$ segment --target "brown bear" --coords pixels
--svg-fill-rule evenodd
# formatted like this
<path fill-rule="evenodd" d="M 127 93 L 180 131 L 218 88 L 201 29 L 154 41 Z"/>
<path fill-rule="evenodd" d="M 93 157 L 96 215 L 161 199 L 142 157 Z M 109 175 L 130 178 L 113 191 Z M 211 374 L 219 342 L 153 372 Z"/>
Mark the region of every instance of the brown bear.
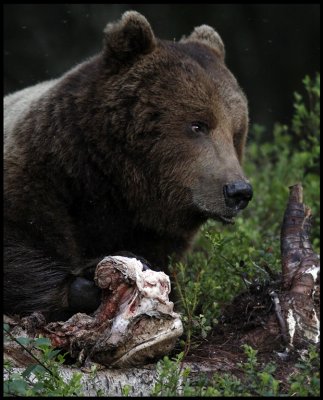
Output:
<path fill-rule="evenodd" d="M 101 53 L 75 67 L 61 77 L 17 92 L 5 97 L 4 176 L 5 242 L 4 256 L 5 280 L 5 313 L 22 315 L 37 311 L 43 311 L 49 320 L 65 318 L 76 311 L 91 312 L 100 303 L 100 293 L 93 281 L 93 272 L 98 262 L 105 256 L 126 251 L 142 257 L 158 268 L 166 270 L 169 256 L 179 259 L 189 247 L 200 226 L 210 217 L 229 224 L 238 211 L 246 207 L 252 196 L 252 188 L 242 171 L 241 164 L 248 126 L 247 101 L 235 78 L 226 67 L 224 46 L 219 34 L 207 25 L 196 27 L 191 35 L 177 42 L 157 39 L 145 17 L 135 11 L 125 12 L 120 21 L 108 24 L 104 32 L 104 41 Z"/>

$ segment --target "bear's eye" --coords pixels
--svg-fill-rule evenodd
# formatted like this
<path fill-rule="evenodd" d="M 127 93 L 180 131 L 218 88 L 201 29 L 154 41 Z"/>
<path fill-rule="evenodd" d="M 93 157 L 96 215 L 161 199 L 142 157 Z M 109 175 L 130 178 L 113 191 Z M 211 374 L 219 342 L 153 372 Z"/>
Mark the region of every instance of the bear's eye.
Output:
<path fill-rule="evenodd" d="M 206 123 L 200 122 L 192 122 L 191 125 L 191 129 L 194 133 L 199 135 L 201 134 L 205 134 L 205 135 L 209 133 L 209 128 Z"/>

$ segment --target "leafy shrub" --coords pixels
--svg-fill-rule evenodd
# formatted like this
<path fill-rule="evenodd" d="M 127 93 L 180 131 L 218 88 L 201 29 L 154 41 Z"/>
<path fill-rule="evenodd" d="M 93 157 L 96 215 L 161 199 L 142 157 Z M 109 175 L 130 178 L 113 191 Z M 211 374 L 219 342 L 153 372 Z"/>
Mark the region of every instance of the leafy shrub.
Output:
<path fill-rule="evenodd" d="M 299 361 L 295 366 L 297 369 L 291 374 L 287 380 L 287 387 L 283 390 L 281 382 L 274 377 L 277 367 L 274 363 L 269 363 L 261 366 L 256 356 L 258 351 L 247 345 L 243 345 L 244 352 L 246 356 L 246 361 L 236 364 L 244 376 L 240 379 L 233 374 L 225 373 L 216 373 L 210 378 L 203 374 L 193 379 L 190 375 L 190 368 L 182 368 L 183 353 L 181 353 L 171 360 L 167 355 L 157 365 L 158 379 L 151 393 L 152 396 L 194 396 L 198 397 L 211 396 L 218 397 L 237 396 L 241 397 L 258 396 L 266 397 L 281 396 L 319 396 L 320 392 L 319 367 L 319 357 L 314 347 L 310 347 L 304 355 L 299 357 Z"/>
<path fill-rule="evenodd" d="M 314 346 L 310 346 L 308 350 L 301 355 L 299 360 L 295 367 L 298 368 L 298 372 L 294 374 L 289 377 L 289 385 L 290 383 L 289 394 L 291 396 L 311 396 L 320 397 L 320 377 L 319 372 L 320 364 L 319 355 L 316 350 Z"/>
<path fill-rule="evenodd" d="M 82 375 L 79 373 L 74 373 L 69 381 L 65 382 L 61 376 L 58 368 L 64 363 L 66 354 L 60 354 L 60 350 L 56 350 L 52 347 L 49 339 L 41 337 L 33 339 L 25 337 L 15 338 L 10 334 L 8 325 L 4 323 L 4 332 L 5 340 L 14 340 L 21 345 L 23 349 L 33 356 L 35 363 L 31 364 L 25 368 L 24 372 L 13 372 L 14 367 L 8 359 L 4 363 L 4 368 L 7 374 L 8 378 L 4 380 L 4 387 L 3 385 L 4 396 L 77 396 L 81 395 L 81 379 Z M 36 350 L 37 356 L 34 355 Z"/>

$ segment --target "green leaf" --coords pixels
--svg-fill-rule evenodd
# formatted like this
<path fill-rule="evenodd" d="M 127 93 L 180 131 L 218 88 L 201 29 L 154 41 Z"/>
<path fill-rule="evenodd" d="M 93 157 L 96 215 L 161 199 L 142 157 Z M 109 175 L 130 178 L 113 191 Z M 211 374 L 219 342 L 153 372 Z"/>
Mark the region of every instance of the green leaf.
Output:
<path fill-rule="evenodd" d="M 24 346 L 29 346 L 33 341 L 33 339 L 26 337 L 18 337 L 20 338 L 16 338 L 17 342 Z"/>
<path fill-rule="evenodd" d="M 45 345 L 47 346 L 51 346 L 51 342 L 49 338 L 41 337 L 34 339 L 34 343 L 36 347 Z"/>

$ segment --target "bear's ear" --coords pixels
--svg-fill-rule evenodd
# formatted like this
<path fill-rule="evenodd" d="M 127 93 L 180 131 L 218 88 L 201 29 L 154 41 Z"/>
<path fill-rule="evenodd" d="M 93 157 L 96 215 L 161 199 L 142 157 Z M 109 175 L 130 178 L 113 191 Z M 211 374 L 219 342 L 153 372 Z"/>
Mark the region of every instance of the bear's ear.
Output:
<path fill-rule="evenodd" d="M 128 11 L 123 14 L 121 20 L 117 22 L 107 24 L 107 25 L 104 31 L 104 46 L 103 51 L 105 59 L 110 63 L 115 63 L 115 65 L 127 64 L 132 62 L 141 55 L 150 53 L 156 47 L 156 39 L 149 23 L 143 15 L 135 11 Z"/>
<path fill-rule="evenodd" d="M 196 41 L 204 43 L 213 48 L 217 51 L 222 60 L 224 60 L 225 54 L 225 48 L 222 40 L 219 34 L 211 27 L 207 25 L 202 25 L 198 27 L 195 27 L 192 33 L 187 37 L 183 37 L 181 40 L 182 43 Z"/>

